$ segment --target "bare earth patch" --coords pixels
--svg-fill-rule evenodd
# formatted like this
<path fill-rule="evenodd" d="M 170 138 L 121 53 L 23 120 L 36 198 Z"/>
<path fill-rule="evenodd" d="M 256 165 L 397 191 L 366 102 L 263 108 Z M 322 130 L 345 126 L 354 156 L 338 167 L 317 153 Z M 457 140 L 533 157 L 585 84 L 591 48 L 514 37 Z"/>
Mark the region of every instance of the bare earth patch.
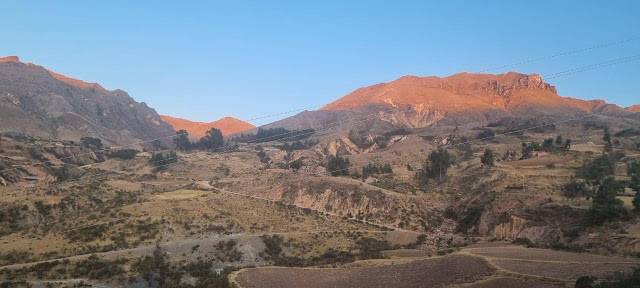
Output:
<path fill-rule="evenodd" d="M 257 268 L 241 271 L 236 278 L 238 283 L 245 287 L 326 287 L 442 287 L 447 285 L 473 282 L 491 273 L 491 269 L 486 261 L 479 258 L 459 255 L 421 260 L 403 264 L 373 267 L 347 269 L 343 268 L 331 269 L 313 268 L 309 269 L 299 268 Z"/>
<path fill-rule="evenodd" d="M 197 190 L 178 190 L 176 191 L 168 192 L 157 195 L 156 196 L 157 198 L 165 200 L 176 200 L 187 199 L 200 196 L 203 195 L 211 193 L 207 191 Z"/>

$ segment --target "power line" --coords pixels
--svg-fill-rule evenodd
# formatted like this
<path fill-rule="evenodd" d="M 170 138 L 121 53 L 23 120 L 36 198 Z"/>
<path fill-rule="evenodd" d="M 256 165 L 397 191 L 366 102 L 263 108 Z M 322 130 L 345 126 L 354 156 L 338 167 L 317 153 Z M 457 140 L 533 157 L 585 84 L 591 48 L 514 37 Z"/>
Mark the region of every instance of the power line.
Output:
<path fill-rule="evenodd" d="M 552 79 L 565 76 L 571 75 L 577 73 L 588 71 L 596 69 L 624 63 L 640 59 L 640 54 L 624 57 L 609 61 L 591 65 L 585 66 L 564 71 L 551 74 L 544 77 L 547 79 Z"/>
<path fill-rule="evenodd" d="M 640 54 L 630 56 L 621 58 L 607 62 L 591 65 L 546 75 L 545 79 L 552 79 L 573 74 L 587 71 L 640 59 Z M 495 68 L 479 71 L 480 72 L 486 71 L 538 61 L 575 53 L 588 50 L 624 43 L 640 39 L 640 37 L 636 37 L 630 39 L 594 46 L 548 56 L 515 63 Z M 20 168 L 31 167 L 53 162 L 91 154 L 97 152 L 102 152 L 110 150 L 110 149 L 102 149 L 93 151 L 50 160 L 45 161 L 35 164 L 20 166 Z M 278 116 L 295 112 L 304 111 L 308 109 L 320 107 L 324 105 L 315 105 L 307 107 L 273 114 L 244 120 L 242 120 L 247 122 L 255 120 Z M 128 147 L 161 140 L 178 137 L 174 134 L 169 136 L 160 137 L 148 140 L 139 141 L 120 146 L 113 147 L 113 149 L 121 149 Z M 0 170 L 0 173 L 11 170 L 19 169 L 17 167 L 14 167 Z M 2 131 L 0 133 L 13 132 L 15 131 Z"/>
<path fill-rule="evenodd" d="M 573 54 L 577 53 L 596 49 L 625 43 L 633 41 L 640 39 L 640 37 L 635 37 L 624 40 L 611 42 L 594 46 L 573 50 L 550 55 L 531 59 L 492 68 L 481 70 L 476 73 L 481 73 L 500 69 L 507 68 L 524 64 L 547 60 L 559 57 Z"/>

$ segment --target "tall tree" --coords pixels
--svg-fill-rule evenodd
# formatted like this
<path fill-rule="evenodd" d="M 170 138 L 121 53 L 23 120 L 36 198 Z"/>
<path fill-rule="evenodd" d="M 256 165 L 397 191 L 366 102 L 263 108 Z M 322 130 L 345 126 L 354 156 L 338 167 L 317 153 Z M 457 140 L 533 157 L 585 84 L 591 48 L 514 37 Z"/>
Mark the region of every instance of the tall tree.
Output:
<path fill-rule="evenodd" d="M 191 147 L 191 143 L 188 137 L 189 133 L 185 130 L 180 130 L 176 132 L 177 136 L 173 139 L 174 143 L 174 144 L 178 150 L 186 151 L 190 149 Z"/>
<path fill-rule="evenodd" d="M 350 162 L 348 158 L 344 158 L 340 156 L 330 156 L 327 165 L 327 172 L 329 172 L 332 176 L 349 175 L 349 170 Z"/>
<path fill-rule="evenodd" d="M 612 152 L 612 147 L 611 136 L 608 128 L 605 127 L 604 130 L 603 135 L 603 139 L 605 142 L 604 150 L 609 153 Z"/>
<path fill-rule="evenodd" d="M 627 165 L 627 173 L 630 178 L 629 186 L 632 190 L 636 192 L 632 202 L 635 210 L 640 212 L 640 162 L 635 160 Z"/>
<path fill-rule="evenodd" d="M 495 166 L 494 159 L 494 155 L 492 150 L 490 149 L 486 149 L 484 152 L 483 156 L 481 158 L 481 162 L 483 165 L 492 167 Z"/>
<path fill-rule="evenodd" d="M 446 149 L 440 148 L 440 149 L 432 151 L 429 155 L 423 166 L 423 170 L 418 173 L 419 178 L 422 181 L 427 182 L 429 178 L 434 179 L 438 179 L 439 182 L 446 176 L 448 169 L 451 164 L 451 157 Z"/>
<path fill-rule="evenodd" d="M 608 220 L 614 220 L 619 218 L 625 211 L 622 201 L 616 198 L 616 195 L 624 189 L 623 185 L 612 177 L 608 177 L 602 182 L 593 198 L 592 205 L 588 211 L 588 215 L 592 224 L 601 224 Z"/>
<path fill-rule="evenodd" d="M 223 136 L 220 130 L 215 128 L 211 128 L 211 129 L 207 131 L 205 136 L 200 139 L 199 144 L 200 148 L 205 149 L 215 149 L 223 146 L 224 142 Z"/>

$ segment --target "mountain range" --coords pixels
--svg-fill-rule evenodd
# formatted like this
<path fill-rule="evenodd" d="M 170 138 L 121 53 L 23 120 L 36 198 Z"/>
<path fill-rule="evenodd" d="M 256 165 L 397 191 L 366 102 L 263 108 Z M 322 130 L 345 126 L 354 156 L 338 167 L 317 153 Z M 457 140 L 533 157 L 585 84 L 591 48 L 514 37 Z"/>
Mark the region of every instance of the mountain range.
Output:
<path fill-rule="evenodd" d="M 282 127 L 290 129 L 304 129 L 321 127 L 337 121 L 346 122 L 368 115 L 378 115 L 374 119 L 364 124 L 370 129 L 386 130 L 391 127 L 416 128 L 426 127 L 437 123 L 455 125 L 461 125 L 473 122 L 492 121 L 505 117 L 522 117 L 580 115 L 590 113 L 606 113 L 618 116 L 627 116 L 640 111 L 640 105 L 622 108 L 614 104 L 609 104 L 602 100 L 585 100 L 560 96 L 554 86 L 546 82 L 537 74 L 525 74 L 512 72 L 501 74 L 483 74 L 461 73 L 442 78 L 434 76 L 425 77 L 411 76 L 404 76 L 388 83 L 382 83 L 360 88 L 328 104 L 316 111 L 306 111 L 292 117 L 269 124 L 270 127 Z"/>
<path fill-rule="evenodd" d="M 263 127 L 281 127 L 289 129 L 320 129 L 336 123 L 348 124 L 356 121 L 360 130 L 383 131 L 396 128 L 421 128 L 436 124 L 461 125 L 472 122 L 493 121 L 506 117 L 524 117 L 581 115 L 591 113 L 605 113 L 621 117 L 640 117 L 640 104 L 625 108 L 599 100 L 584 100 L 560 96 L 554 86 L 546 82 L 538 75 L 509 72 L 501 74 L 482 74 L 460 73 L 445 77 L 404 76 L 393 81 L 360 88 L 338 99 L 315 111 L 308 111 L 268 124 Z M 34 64 L 21 62 L 15 55 L 0 59 L 0 130 L 22 132 L 30 135 L 53 139 L 76 140 L 85 136 L 97 137 L 110 144 L 124 144 L 139 140 L 166 138 L 181 129 L 187 130 L 192 138 L 200 138 L 212 127 L 220 129 L 224 136 L 256 129 L 252 124 L 230 117 L 226 117 L 213 122 L 197 122 L 165 115 L 160 116 L 143 102 L 139 103 L 122 90 L 108 90 L 96 83 L 89 83 L 62 75 Z"/>

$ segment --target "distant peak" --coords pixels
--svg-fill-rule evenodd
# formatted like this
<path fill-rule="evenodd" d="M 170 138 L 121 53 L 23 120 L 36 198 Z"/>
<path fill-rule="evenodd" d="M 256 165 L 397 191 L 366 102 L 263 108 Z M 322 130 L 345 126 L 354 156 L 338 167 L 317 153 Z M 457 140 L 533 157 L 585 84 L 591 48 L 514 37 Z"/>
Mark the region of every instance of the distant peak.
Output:
<path fill-rule="evenodd" d="M 631 112 L 640 113 L 640 103 L 639 105 L 635 105 L 628 107 L 627 107 L 624 109 Z"/>
<path fill-rule="evenodd" d="M 20 62 L 19 57 L 17 56 L 8 56 L 0 58 L 0 62 Z"/>
<path fill-rule="evenodd" d="M 547 101 L 546 105 L 554 101 L 559 102 L 557 92 L 554 86 L 546 82 L 537 74 L 526 74 L 515 72 L 508 72 L 500 74 L 474 73 L 463 72 L 444 77 L 434 76 L 421 76 L 405 75 L 393 81 L 360 88 L 321 108 L 321 110 L 351 110 L 366 104 L 388 104 L 394 107 L 412 107 L 421 111 L 425 109 L 449 112 L 484 109 L 509 109 L 521 102 L 540 103 L 544 97 Z M 522 97 L 510 97 L 517 95 Z M 540 96 L 540 99 L 533 99 Z"/>
<path fill-rule="evenodd" d="M 161 119 L 174 127 L 174 130 L 185 130 L 189 133 L 190 137 L 199 138 L 203 137 L 206 133 L 206 132 L 212 128 L 216 128 L 220 130 L 224 136 L 248 130 L 255 128 L 255 126 L 247 122 L 231 117 L 225 117 L 212 122 L 203 122 L 191 121 L 186 119 L 164 115 L 160 115 Z"/>

